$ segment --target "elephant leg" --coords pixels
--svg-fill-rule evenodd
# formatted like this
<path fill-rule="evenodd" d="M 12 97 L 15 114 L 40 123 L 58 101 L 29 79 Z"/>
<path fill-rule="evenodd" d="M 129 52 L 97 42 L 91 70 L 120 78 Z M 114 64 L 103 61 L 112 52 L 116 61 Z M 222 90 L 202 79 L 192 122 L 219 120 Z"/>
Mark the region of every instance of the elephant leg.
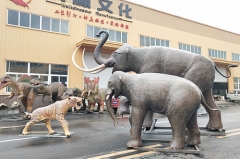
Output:
<path fill-rule="evenodd" d="M 52 130 L 51 124 L 51 120 L 49 119 L 45 119 L 44 122 L 45 123 L 50 135 L 54 134 L 55 132 L 56 131 Z"/>
<path fill-rule="evenodd" d="M 194 65 L 194 67 L 191 67 L 183 77 L 191 81 L 197 85 L 201 90 L 203 94 L 205 100 L 209 107 L 213 109 L 219 109 L 215 102 L 214 101 L 212 93 L 212 86 L 214 78 L 212 75 L 215 74 L 215 70 L 213 68 L 211 69 L 207 66 L 201 65 L 202 69 L 199 69 L 199 65 Z M 221 118 L 221 112 L 219 111 L 214 111 L 208 110 L 206 109 L 209 114 L 209 121 L 206 127 L 210 129 L 222 129 L 223 126 Z M 200 75 L 201 75 L 201 78 L 195 78 Z M 206 75 L 206 70 L 208 70 L 208 72 Z M 202 68 L 205 67 L 205 69 Z M 196 73 L 197 71 L 197 75 Z"/>
<path fill-rule="evenodd" d="M 143 108 L 146 108 L 144 107 L 139 107 L 141 108 L 135 107 L 133 105 L 132 112 L 132 113 L 130 121 L 131 125 L 130 134 L 130 139 L 127 144 L 127 147 L 130 148 L 138 147 L 142 145 L 141 134 L 142 127 L 143 123 L 143 121 L 147 113 L 147 110 Z M 136 105 L 140 105 L 139 103 Z"/>
<path fill-rule="evenodd" d="M 149 110 L 145 118 L 143 123 L 143 127 L 147 128 L 145 129 L 150 129 L 153 122 L 153 112 L 150 110 Z"/>
<path fill-rule="evenodd" d="M 191 145 L 199 145 L 201 142 L 200 136 L 200 132 L 197 121 L 197 113 L 194 113 L 188 122 L 186 126 L 188 130 L 189 134 L 189 135 L 186 141 L 186 144 Z"/>
<path fill-rule="evenodd" d="M 206 110 L 209 114 L 209 121 L 207 125 L 205 126 L 209 129 L 216 130 L 222 129 L 223 127 L 222 121 L 221 118 L 221 112 L 219 108 L 214 101 L 212 93 L 212 88 L 209 89 L 204 92 L 203 91 L 203 95 L 204 97 L 206 102 L 210 108 L 215 109 L 219 109 L 219 111 L 214 111 L 207 109 Z"/>
<path fill-rule="evenodd" d="M 171 142 L 170 140 L 169 147 L 172 149 L 183 149 L 185 145 L 185 135 L 186 125 L 190 118 L 191 118 L 189 113 L 189 115 L 185 112 L 190 112 L 190 111 L 186 109 L 182 110 L 180 109 L 182 108 L 178 108 L 177 105 L 173 105 L 171 109 L 172 109 L 170 114 L 166 114 L 169 120 L 170 124 L 172 128 L 172 132 L 173 136 Z M 189 106 L 185 106 L 183 107 L 187 107 Z M 181 103 L 178 104 L 181 105 Z"/>

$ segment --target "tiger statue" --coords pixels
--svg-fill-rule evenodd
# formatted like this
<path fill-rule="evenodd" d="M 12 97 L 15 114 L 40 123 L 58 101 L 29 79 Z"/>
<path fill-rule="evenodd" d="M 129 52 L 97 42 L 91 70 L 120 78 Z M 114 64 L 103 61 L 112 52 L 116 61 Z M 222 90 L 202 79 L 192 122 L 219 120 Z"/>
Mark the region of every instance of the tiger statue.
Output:
<path fill-rule="evenodd" d="M 30 121 L 27 123 L 22 131 L 22 134 L 25 135 L 29 134 L 28 129 L 31 126 L 40 121 L 42 121 L 45 123 L 50 135 L 54 134 L 55 132 L 56 131 L 52 130 L 51 125 L 50 123 L 51 119 L 55 119 L 59 121 L 64 131 L 65 135 L 69 137 L 72 134 L 69 132 L 68 125 L 69 125 L 65 118 L 64 117 L 69 109 L 72 107 L 74 107 L 78 110 L 82 107 L 77 105 L 79 101 L 82 106 L 82 98 L 78 97 L 69 97 L 69 98 L 59 101 L 57 101 L 54 103 L 44 107 L 38 108 L 31 113 L 24 112 L 23 116 L 28 116 L 30 117 Z"/>

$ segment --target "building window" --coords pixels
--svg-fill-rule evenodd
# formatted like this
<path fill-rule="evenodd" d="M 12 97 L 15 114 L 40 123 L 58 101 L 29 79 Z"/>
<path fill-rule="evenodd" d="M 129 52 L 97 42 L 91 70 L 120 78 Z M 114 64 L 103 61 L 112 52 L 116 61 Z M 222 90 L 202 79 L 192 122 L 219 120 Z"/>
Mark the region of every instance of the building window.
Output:
<path fill-rule="evenodd" d="M 234 89 L 240 89 L 240 78 L 238 78 L 234 77 Z"/>
<path fill-rule="evenodd" d="M 217 50 L 209 49 L 209 56 L 215 58 L 227 59 L 226 58 L 226 52 Z"/>
<path fill-rule="evenodd" d="M 68 66 L 66 65 L 62 65 L 38 63 L 21 62 L 11 61 L 7 61 L 6 64 L 6 74 L 10 76 L 15 80 L 19 80 L 18 79 L 21 75 L 26 74 L 32 77 L 33 78 L 41 78 L 44 82 L 45 85 L 47 85 L 53 82 L 57 82 L 64 83 L 67 87 L 68 77 Z M 6 91 L 7 92 L 11 92 L 11 88 L 7 86 Z"/>
<path fill-rule="evenodd" d="M 30 18 L 29 14 L 22 12 L 20 12 L 20 26 L 27 27 L 29 27 L 29 22 Z"/>
<path fill-rule="evenodd" d="M 235 61 L 239 61 L 240 63 L 240 54 L 232 53 L 232 60 Z"/>
<path fill-rule="evenodd" d="M 127 43 L 128 35 L 126 32 L 122 32 L 114 30 L 107 29 L 93 26 L 87 25 L 86 30 L 86 36 L 89 38 L 95 38 L 100 39 L 104 37 L 104 34 L 100 35 L 102 36 L 100 37 L 95 36 L 101 31 L 107 31 L 109 33 L 109 37 L 108 40 L 111 41 L 119 42 L 123 43 Z"/>
<path fill-rule="evenodd" d="M 201 55 L 201 47 L 187 44 L 179 43 L 179 49 L 182 50 L 188 51 L 194 53 Z"/>
<path fill-rule="evenodd" d="M 31 15 L 31 28 L 38 29 L 40 29 L 40 16 L 32 14 Z"/>
<path fill-rule="evenodd" d="M 56 19 L 52 19 L 52 22 L 51 31 L 56 32 L 60 32 L 60 20 Z"/>
<path fill-rule="evenodd" d="M 42 23 L 41 27 L 42 25 L 42 30 L 50 31 L 50 18 L 46 17 L 42 17 Z"/>
<path fill-rule="evenodd" d="M 162 46 L 169 47 L 169 41 L 167 40 L 160 39 L 144 36 L 140 35 L 140 46 Z"/>
<path fill-rule="evenodd" d="M 32 14 L 27 13 L 13 10 L 8 10 L 8 25 L 12 25 L 26 28 L 30 28 L 40 30 L 65 34 L 69 34 L 69 23 L 68 21 L 52 18 L 42 16 L 38 15 Z"/>
<path fill-rule="evenodd" d="M 61 33 L 68 34 L 68 28 L 69 24 L 68 23 L 70 22 L 63 20 L 61 20 L 61 29 L 60 27 Z"/>
<path fill-rule="evenodd" d="M 19 15 L 18 14 L 19 12 L 12 10 L 8 10 L 8 24 L 17 25 L 18 25 L 19 19 Z"/>

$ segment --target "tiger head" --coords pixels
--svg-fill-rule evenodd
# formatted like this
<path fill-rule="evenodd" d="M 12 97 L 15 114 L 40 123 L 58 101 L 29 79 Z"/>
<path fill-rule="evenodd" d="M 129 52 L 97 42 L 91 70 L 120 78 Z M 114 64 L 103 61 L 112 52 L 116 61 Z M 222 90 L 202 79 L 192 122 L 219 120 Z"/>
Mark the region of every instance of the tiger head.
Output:
<path fill-rule="evenodd" d="M 82 98 L 73 96 L 71 98 L 70 96 L 67 100 L 68 105 L 72 107 L 74 107 L 78 110 L 81 109 L 82 103 Z M 80 106 L 77 104 L 80 103 Z"/>

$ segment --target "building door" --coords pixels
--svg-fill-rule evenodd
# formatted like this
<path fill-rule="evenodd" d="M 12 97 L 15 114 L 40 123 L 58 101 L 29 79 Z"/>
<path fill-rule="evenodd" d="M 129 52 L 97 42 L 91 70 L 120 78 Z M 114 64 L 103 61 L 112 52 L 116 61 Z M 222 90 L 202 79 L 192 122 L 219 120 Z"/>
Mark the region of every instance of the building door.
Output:
<path fill-rule="evenodd" d="M 112 68 L 108 68 L 99 73 L 95 74 L 88 73 L 84 72 L 84 77 L 87 76 L 85 77 L 90 77 L 91 81 L 94 77 L 98 77 L 100 78 L 99 81 L 99 88 L 106 88 L 107 86 L 108 81 L 112 73 Z M 84 56 L 84 60 L 86 65 L 88 69 L 95 68 L 93 67 L 99 66 L 95 61 L 94 59 L 93 52 L 85 52 Z M 109 58 L 111 54 L 101 53 L 101 57 L 104 59 L 108 59 Z"/>
<path fill-rule="evenodd" d="M 226 98 L 228 87 L 227 78 L 226 78 L 221 75 L 215 70 L 215 77 L 214 84 L 212 89 L 213 93 L 213 95 L 216 95 L 225 96 L 225 100 Z M 227 75 L 227 72 L 226 67 L 218 67 L 220 66 L 217 67 L 220 72 L 224 75 Z"/>

